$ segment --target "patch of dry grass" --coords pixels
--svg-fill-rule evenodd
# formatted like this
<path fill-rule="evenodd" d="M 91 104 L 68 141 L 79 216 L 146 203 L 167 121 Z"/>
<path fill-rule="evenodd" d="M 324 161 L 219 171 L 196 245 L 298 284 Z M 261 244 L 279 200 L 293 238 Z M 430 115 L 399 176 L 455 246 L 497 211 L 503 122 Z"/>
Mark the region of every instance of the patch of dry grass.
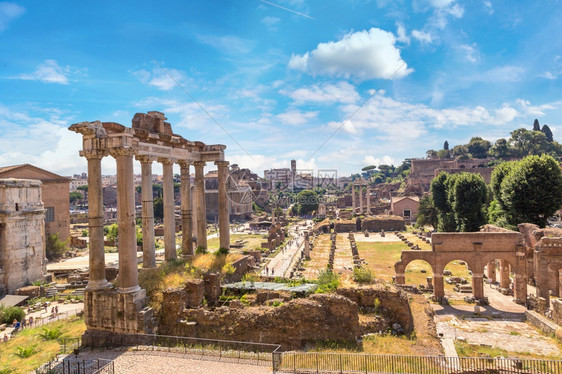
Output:
<path fill-rule="evenodd" d="M 78 338 L 87 330 L 83 319 L 75 316 L 65 320 L 57 321 L 41 327 L 29 328 L 22 331 L 9 341 L 4 343 L 0 343 L 0 373 L 4 368 L 8 373 L 22 374 L 31 372 L 40 366 L 54 359 L 60 350 L 60 344 L 57 340 L 45 341 L 39 336 L 43 327 L 52 328 L 60 327 L 63 332 L 62 338 Z M 30 347 L 35 347 L 35 353 L 27 358 L 21 358 L 16 355 L 17 347 L 27 348 Z"/>

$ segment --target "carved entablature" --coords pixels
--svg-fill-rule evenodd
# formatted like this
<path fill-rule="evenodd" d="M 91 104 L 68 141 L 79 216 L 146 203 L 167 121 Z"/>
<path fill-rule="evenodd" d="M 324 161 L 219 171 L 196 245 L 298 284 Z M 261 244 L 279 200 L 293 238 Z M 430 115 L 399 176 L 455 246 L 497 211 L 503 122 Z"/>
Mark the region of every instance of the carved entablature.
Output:
<path fill-rule="evenodd" d="M 135 156 L 141 157 L 146 156 L 158 159 L 169 159 L 175 162 L 181 160 L 191 163 L 198 161 L 212 162 L 224 160 L 225 145 L 208 145 L 199 141 L 190 141 L 172 132 L 171 124 L 167 122 L 164 114 L 156 111 L 150 111 L 146 113 L 138 113 L 133 117 L 131 129 L 116 122 L 102 122 L 98 121 L 77 123 L 70 126 L 70 130 L 83 135 L 83 149 L 79 154 L 84 157 L 102 157 L 108 154 L 116 154 L 113 149 L 131 148 Z"/>

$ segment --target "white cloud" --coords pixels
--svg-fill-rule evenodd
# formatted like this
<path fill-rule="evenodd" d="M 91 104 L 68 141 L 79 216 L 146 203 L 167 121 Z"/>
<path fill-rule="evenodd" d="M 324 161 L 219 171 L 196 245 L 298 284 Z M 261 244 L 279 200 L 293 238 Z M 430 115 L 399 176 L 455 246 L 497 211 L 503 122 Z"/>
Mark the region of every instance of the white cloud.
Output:
<path fill-rule="evenodd" d="M 155 87 L 160 90 L 168 91 L 174 88 L 177 84 L 176 82 L 183 85 L 188 82 L 188 79 L 186 73 L 180 70 L 170 68 L 166 68 L 166 71 L 158 67 L 155 67 L 150 71 L 142 69 L 131 73 L 144 84 Z"/>
<path fill-rule="evenodd" d="M 25 8 L 17 4 L 8 2 L 0 2 L 0 32 L 8 28 L 9 24 L 14 20 L 21 16 L 21 15 L 25 13 Z"/>
<path fill-rule="evenodd" d="M 449 14 L 456 18 L 462 18 L 464 14 L 464 8 L 457 4 L 454 5 L 447 10 Z"/>
<path fill-rule="evenodd" d="M 319 43 L 315 49 L 300 55 L 293 54 L 289 62 L 290 68 L 307 72 L 314 75 L 323 75 L 348 78 L 355 77 L 361 80 L 380 79 L 392 79 L 401 78 L 411 73 L 413 69 L 408 69 L 406 62 L 401 58 L 399 49 L 395 47 L 396 39 L 392 33 L 376 28 L 372 28 L 367 31 L 350 32 L 337 41 L 332 41 L 325 43 Z"/>
<path fill-rule="evenodd" d="M 86 160 L 80 157 L 78 153 L 82 146 L 82 140 L 81 136 L 70 131 L 66 128 L 73 119 L 56 109 L 43 109 L 29 108 L 17 110 L 0 105 L 0 158 L 0 165 L 9 165 L 29 163 L 62 175 L 68 175 L 81 170 L 86 170 Z"/>
<path fill-rule="evenodd" d="M 397 23 L 397 30 L 396 34 L 397 36 L 396 40 L 399 42 L 405 43 L 408 44 L 410 43 L 410 39 L 407 35 L 407 33 L 405 27 L 402 23 Z"/>
<path fill-rule="evenodd" d="M 300 125 L 308 123 L 311 120 L 317 118 L 318 114 L 318 111 L 308 112 L 302 112 L 299 110 L 291 110 L 277 115 L 276 118 L 282 122 L 286 124 L 293 125 Z"/>
<path fill-rule="evenodd" d="M 546 72 L 539 76 L 550 80 L 556 80 L 558 77 L 562 72 L 556 72 L 546 71 Z"/>
<path fill-rule="evenodd" d="M 447 26 L 449 17 L 453 17 L 458 19 L 463 17 L 464 13 L 464 8 L 458 4 L 453 1 L 445 1 L 434 1 L 435 8 L 433 14 L 430 18 L 428 22 L 428 27 L 433 30 L 443 30 Z"/>
<path fill-rule="evenodd" d="M 448 7 L 452 2 L 453 4 L 454 0 L 430 0 L 430 4 L 434 7 L 439 8 L 443 8 Z"/>
<path fill-rule="evenodd" d="M 474 63 L 478 61 L 480 57 L 477 47 L 475 43 L 471 45 L 463 44 L 459 46 L 459 49 L 464 53 L 465 59 L 469 61 Z"/>
<path fill-rule="evenodd" d="M 428 44 L 432 42 L 432 37 L 430 33 L 418 30 L 413 30 L 412 33 L 412 37 L 417 40 L 423 44 Z"/>
<path fill-rule="evenodd" d="M 363 158 L 363 163 L 367 165 L 373 165 L 377 166 L 382 165 L 395 165 L 397 164 L 395 160 L 395 159 L 388 155 L 383 156 L 382 158 L 378 157 L 375 157 L 371 155 L 368 155 Z"/>
<path fill-rule="evenodd" d="M 29 74 L 22 74 L 16 78 L 26 80 L 33 80 L 40 81 L 46 83 L 69 84 L 68 77 L 67 77 L 70 73 L 70 69 L 68 66 L 63 68 L 59 66 L 55 60 L 45 60 L 44 63 L 40 64 L 35 71 Z"/>
<path fill-rule="evenodd" d="M 531 105 L 530 101 L 521 99 L 517 99 L 515 103 L 519 104 L 523 112 L 528 115 L 535 116 L 545 116 L 545 111 L 554 109 L 562 103 L 560 102 L 556 102 L 547 104 L 539 105 Z"/>
<path fill-rule="evenodd" d="M 261 22 L 271 31 L 277 31 L 279 22 L 280 22 L 280 18 L 269 16 L 265 16 L 267 17 L 262 18 Z"/>
<path fill-rule="evenodd" d="M 492 15 L 494 12 L 493 3 L 492 5 L 491 1 L 484 1 L 483 4 L 485 9 L 488 13 L 488 14 Z"/>
<path fill-rule="evenodd" d="M 326 83 L 318 85 L 313 85 L 309 87 L 300 88 L 293 91 L 284 90 L 280 90 L 281 93 L 290 97 L 298 104 L 309 103 L 331 104 L 336 103 L 347 103 L 347 104 L 356 102 L 360 97 L 354 86 L 349 83 L 344 81 L 341 81 L 334 84 L 330 83 Z"/>
<path fill-rule="evenodd" d="M 520 81 L 523 77 L 525 73 L 525 69 L 520 66 L 507 65 L 491 69 L 481 74 L 472 77 L 472 80 L 477 81 L 488 82 L 516 82 Z"/>
<path fill-rule="evenodd" d="M 199 42 L 210 46 L 227 55 L 235 55 L 246 54 L 250 52 L 254 48 L 255 44 L 254 42 L 234 36 L 230 35 L 223 36 L 207 35 L 202 35 L 200 34 L 196 36 Z"/>

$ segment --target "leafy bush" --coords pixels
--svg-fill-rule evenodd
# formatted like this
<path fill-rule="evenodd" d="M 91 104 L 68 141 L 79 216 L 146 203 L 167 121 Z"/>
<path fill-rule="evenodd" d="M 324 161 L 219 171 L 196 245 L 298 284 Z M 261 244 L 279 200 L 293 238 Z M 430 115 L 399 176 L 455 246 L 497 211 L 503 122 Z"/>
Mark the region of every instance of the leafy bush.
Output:
<path fill-rule="evenodd" d="M 34 346 L 27 347 L 17 346 L 17 348 L 16 346 L 17 352 L 13 353 L 17 356 L 21 358 L 27 358 L 31 356 L 36 353 L 36 346 L 34 345 Z"/>
<path fill-rule="evenodd" d="M 215 252 L 216 255 L 227 255 L 229 253 L 229 249 L 221 247 L 220 247 L 218 251 Z"/>
<path fill-rule="evenodd" d="M 323 293 L 332 292 L 336 290 L 339 285 L 339 278 L 337 274 L 333 273 L 330 269 L 326 268 L 326 269 L 320 272 L 318 276 L 317 282 L 318 286 L 317 293 Z"/>
<path fill-rule="evenodd" d="M 381 310 L 381 302 L 379 298 L 375 298 L 374 303 L 374 310 L 375 314 L 378 314 Z"/>
<path fill-rule="evenodd" d="M 62 330 L 62 326 L 58 326 L 60 327 L 50 328 L 44 327 L 42 328 L 42 332 L 38 334 L 39 336 L 45 340 L 49 341 L 50 340 L 56 340 L 62 336 L 63 334 Z"/>
<path fill-rule="evenodd" d="M 228 275 L 230 275 L 234 274 L 236 270 L 232 263 L 227 263 L 223 266 L 222 271 L 222 272 Z"/>
<path fill-rule="evenodd" d="M 21 322 L 25 316 L 25 313 L 23 309 L 15 306 L 8 307 L 4 307 L 3 305 L 4 304 L 0 305 L 0 323 L 2 323 L 11 324 L 14 320 L 14 319 Z"/>
<path fill-rule="evenodd" d="M 199 245 L 196 249 L 195 253 L 198 254 L 205 254 L 207 253 L 207 249 L 204 247 L 200 246 Z"/>
<path fill-rule="evenodd" d="M 355 282 L 360 283 L 372 283 L 374 276 L 373 272 L 369 269 L 361 266 L 357 267 L 355 267 L 353 271 L 353 278 Z"/>
<path fill-rule="evenodd" d="M 87 237 L 88 235 L 88 230 L 84 229 L 83 231 L 82 229 L 81 236 L 83 237 Z"/>
<path fill-rule="evenodd" d="M 46 257 L 50 260 L 54 260 L 60 258 L 67 248 L 68 241 L 63 241 L 59 239 L 59 235 L 60 234 L 57 233 L 47 236 L 46 249 Z"/>

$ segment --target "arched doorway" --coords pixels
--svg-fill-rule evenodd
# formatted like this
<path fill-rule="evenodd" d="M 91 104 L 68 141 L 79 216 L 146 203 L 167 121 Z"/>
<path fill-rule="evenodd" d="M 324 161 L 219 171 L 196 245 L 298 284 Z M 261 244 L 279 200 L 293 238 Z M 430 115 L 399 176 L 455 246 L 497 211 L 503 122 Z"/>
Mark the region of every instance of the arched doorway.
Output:
<path fill-rule="evenodd" d="M 461 299 L 469 294 L 473 294 L 474 288 L 473 290 L 472 277 L 473 275 L 471 270 L 465 261 L 459 259 L 448 261 L 445 266 L 443 272 L 445 291 L 449 298 L 456 299 Z"/>
<path fill-rule="evenodd" d="M 404 285 L 415 286 L 422 290 L 427 289 L 433 289 L 433 270 L 431 264 L 427 261 L 418 259 L 410 262 L 406 265 L 404 273 L 405 279 Z"/>

